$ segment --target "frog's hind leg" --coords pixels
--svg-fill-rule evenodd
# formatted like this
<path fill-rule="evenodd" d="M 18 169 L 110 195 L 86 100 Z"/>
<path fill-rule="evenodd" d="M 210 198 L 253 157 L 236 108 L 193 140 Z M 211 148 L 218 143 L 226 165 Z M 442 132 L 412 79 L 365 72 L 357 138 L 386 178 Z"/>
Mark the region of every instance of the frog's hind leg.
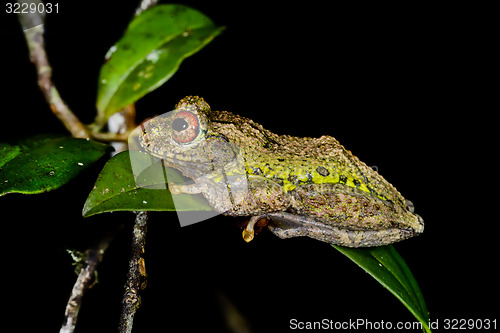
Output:
<path fill-rule="evenodd" d="M 268 225 L 269 230 L 278 237 L 283 239 L 295 237 L 306 236 L 314 239 L 332 244 L 349 247 L 368 247 L 386 245 L 411 237 L 413 234 L 411 230 L 400 229 L 370 230 L 353 230 L 332 226 L 328 226 L 310 217 L 281 212 L 268 214 L 271 218 L 273 222 Z"/>

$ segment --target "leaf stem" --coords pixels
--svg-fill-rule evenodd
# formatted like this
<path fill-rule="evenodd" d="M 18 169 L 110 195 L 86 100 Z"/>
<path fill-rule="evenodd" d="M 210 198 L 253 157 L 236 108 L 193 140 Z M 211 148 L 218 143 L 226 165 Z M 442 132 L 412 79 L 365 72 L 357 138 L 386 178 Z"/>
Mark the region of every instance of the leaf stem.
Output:
<path fill-rule="evenodd" d="M 128 136 L 130 132 L 121 133 L 103 132 L 91 132 L 91 134 L 92 138 L 98 141 L 109 142 L 127 142 L 128 138 Z"/>

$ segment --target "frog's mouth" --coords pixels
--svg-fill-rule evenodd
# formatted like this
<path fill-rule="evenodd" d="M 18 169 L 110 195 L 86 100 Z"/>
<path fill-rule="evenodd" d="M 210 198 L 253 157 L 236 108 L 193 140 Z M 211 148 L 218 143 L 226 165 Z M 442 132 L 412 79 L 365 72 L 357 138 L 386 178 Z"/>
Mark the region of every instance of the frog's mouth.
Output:
<path fill-rule="evenodd" d="M 418 226 L 415 230 L 417 234 L 423 233 L 425 224 L 423 219 L 420 215 L 416 214 L 412 214 L 416 217 L 419 227 Z"/>
<path fill-rule="evenodd" d="M 204 147 L 193 148 L 192 154 L 178 154 L 166 152 L 162 159 L 165 166 L 177 169 L 182 172 L 185 176 L 198 178 L 210 174 L 214 175 L 219 174 L 221 175 L 227 173 L 245 175 L 245 170 L 244 163 L 238 148 L 226 141 L 212 141 Z M 194 150 L 201 150 L 198 153 Z"/>

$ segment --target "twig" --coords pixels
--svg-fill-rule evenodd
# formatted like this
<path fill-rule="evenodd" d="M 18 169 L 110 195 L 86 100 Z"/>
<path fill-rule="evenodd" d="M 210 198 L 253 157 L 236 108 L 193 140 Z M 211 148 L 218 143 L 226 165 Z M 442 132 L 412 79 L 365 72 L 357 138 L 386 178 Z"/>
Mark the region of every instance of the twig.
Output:
<path fill-rule="evenodd" d="M 122 311 L 119 326 L 119 333 L 132 333 L 133 321 L 136 311 L 140 306 L 141 301 L 139 291 L 145 289 L 147 282 L 147 276 L 145 268 L 145 262 L 142 256 L 145 251 L 145 243 L 147 227 L 148 212 L 136 212 L 136 217 L 133 232 L 131 255 L 129 262 L 129 269 L 125 286 L 125 291 L 122 303 Z M 142 0 L 135 13 L 135 17 L 145 10 L 155 5 L 159 0 Z M 135 109 L 132 104 L 125 112 L 119 115 L 125 118 L 125 124 L 129 125 L 134 123 L 134 118 L 131 119 L 131 116 L 135 116 Z M 128 130 L 131 126 L 126 126 Z M 116 130 L 114 132 L 120 132 Z"/>
<path fill-rule="evenodd" d="M 84 124 L 80 121 L 63 101 L 51 79 L 52 75 L 52 69 L 48 61 L 44 44 L 44 16 L 36 12 L 25 14 L 19 14 L 19 20 L 24 28 L 24 33 L 28 46 L 31 60 L 35 65 L 38 77 L 38 84 L 53 113 L 59 118 L 69 132 L 76 138 L 90 138 L 88 131 Z"/>
<path fill-rule="evenodd" d="M 145 249 L 145 242 L 148 216 L 147 212 L 136 212 L 136 218 L 133 233 L 131 256 L 129 263 L 129 269 L 125 286 L 125 291 L 122 303 L 122 312 L 120 320 L 119 331 L 121 333 L 131 333 L 132 329 L 134 316 L 141 303 L 139 292 L 145 288 L 147 282 L 146 277 L 145 264 L 143 256 Z"/>
<path fill-rule="evenodd" d="M 73 287 L 71 295 L 67 303 L 64 320 L 59 333 L 73 333 L 75 328 L 78 314 L 83 296 L 85 292 L 89 287 L 92 280 L 98 264 L 102 259 L 103 255 L 111 240 L 111 238 L 107 236 L 96 248 L 92 248 L 86 251 L 86 257 L 77 279 Z"/>

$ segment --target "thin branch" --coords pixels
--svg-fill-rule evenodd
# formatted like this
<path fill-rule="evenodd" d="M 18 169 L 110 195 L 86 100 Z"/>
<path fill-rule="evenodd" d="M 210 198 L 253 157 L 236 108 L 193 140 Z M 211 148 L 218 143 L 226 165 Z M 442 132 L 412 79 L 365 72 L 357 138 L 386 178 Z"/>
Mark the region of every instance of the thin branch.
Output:
<path fill-rule="evenodd" d="M 44 40 L 44 16 L 36 12 L 27 14 L 19 14 L 19 19 L 24 29 L 25 36 L 28 46 L 31 60 L 35 65 L 38 77 L 38 84 L 42 92 L 52 111 L 61 121 L 74 138 L 90 138 L 88 131 L 84 124 L 78 119 L 61 98 L 58 91 L 53 83 L 51 79 L 52 75 L 52 69 L 48 61 L 45 49 Z"/>
<path fill-rule="evenodd" d="M 119 333 L 132 333 L 134 315 L 142 302 L 138 291 L 145 289 L 147 282 L 147 277 L 143 255 L 145 252 L 145 246 L 147 227 L 147 221 L 149 217 L 148 212 L 136 212 L 136 217 L 133 232 L 131 255 L 129 262 L 129 269 L 125 286 L 125 292 L 122 301 L 122 311 L 119 326 Z M 126 131 L 131 129 L 135 123 L 135 105 L 131 105 L 119 114 L 124 121 Z M 145 10 L 156 5 L 159 0 L 142 0 L 135 12 L 135 17 Z M 113 132 L 120 133 L 120 130 L 115 129 Z M 123 131 L 123 126 L 119 126 Z"/>
<path fill-rule="evenodd" d="M 90 286 L 96 271 L 97 266 L 101 260 L 105 251 L 109 245 L 111 238 L 107 237 L 95 248 L 88 249 L 85 253 L 86 255 L 85 260 L 77 279 L 73 287 L 72 292 L 66 306 L 65 314 L 62 326 L 59 333 L 73 333 L 76 325 L 78 314 L 84 293 Z"/>
<path fill-rule="evenodd" d="M 122 312 L 120 320 L 119 331 L 121 333 L 131 333 L 132 331 L 134 316 L 141 303 L 139 292 L 145 288 L 147 282 L 146 277 L 147 277 L 143 255 L 145 251 L 145 244 L 147 227 L 148 213 L 146 212 L 136 212 L 136 218 L 133 233 L 131 256 L 129 263 L 129 269 L 125 286 L 125 291 L 122 303 Z"/>

